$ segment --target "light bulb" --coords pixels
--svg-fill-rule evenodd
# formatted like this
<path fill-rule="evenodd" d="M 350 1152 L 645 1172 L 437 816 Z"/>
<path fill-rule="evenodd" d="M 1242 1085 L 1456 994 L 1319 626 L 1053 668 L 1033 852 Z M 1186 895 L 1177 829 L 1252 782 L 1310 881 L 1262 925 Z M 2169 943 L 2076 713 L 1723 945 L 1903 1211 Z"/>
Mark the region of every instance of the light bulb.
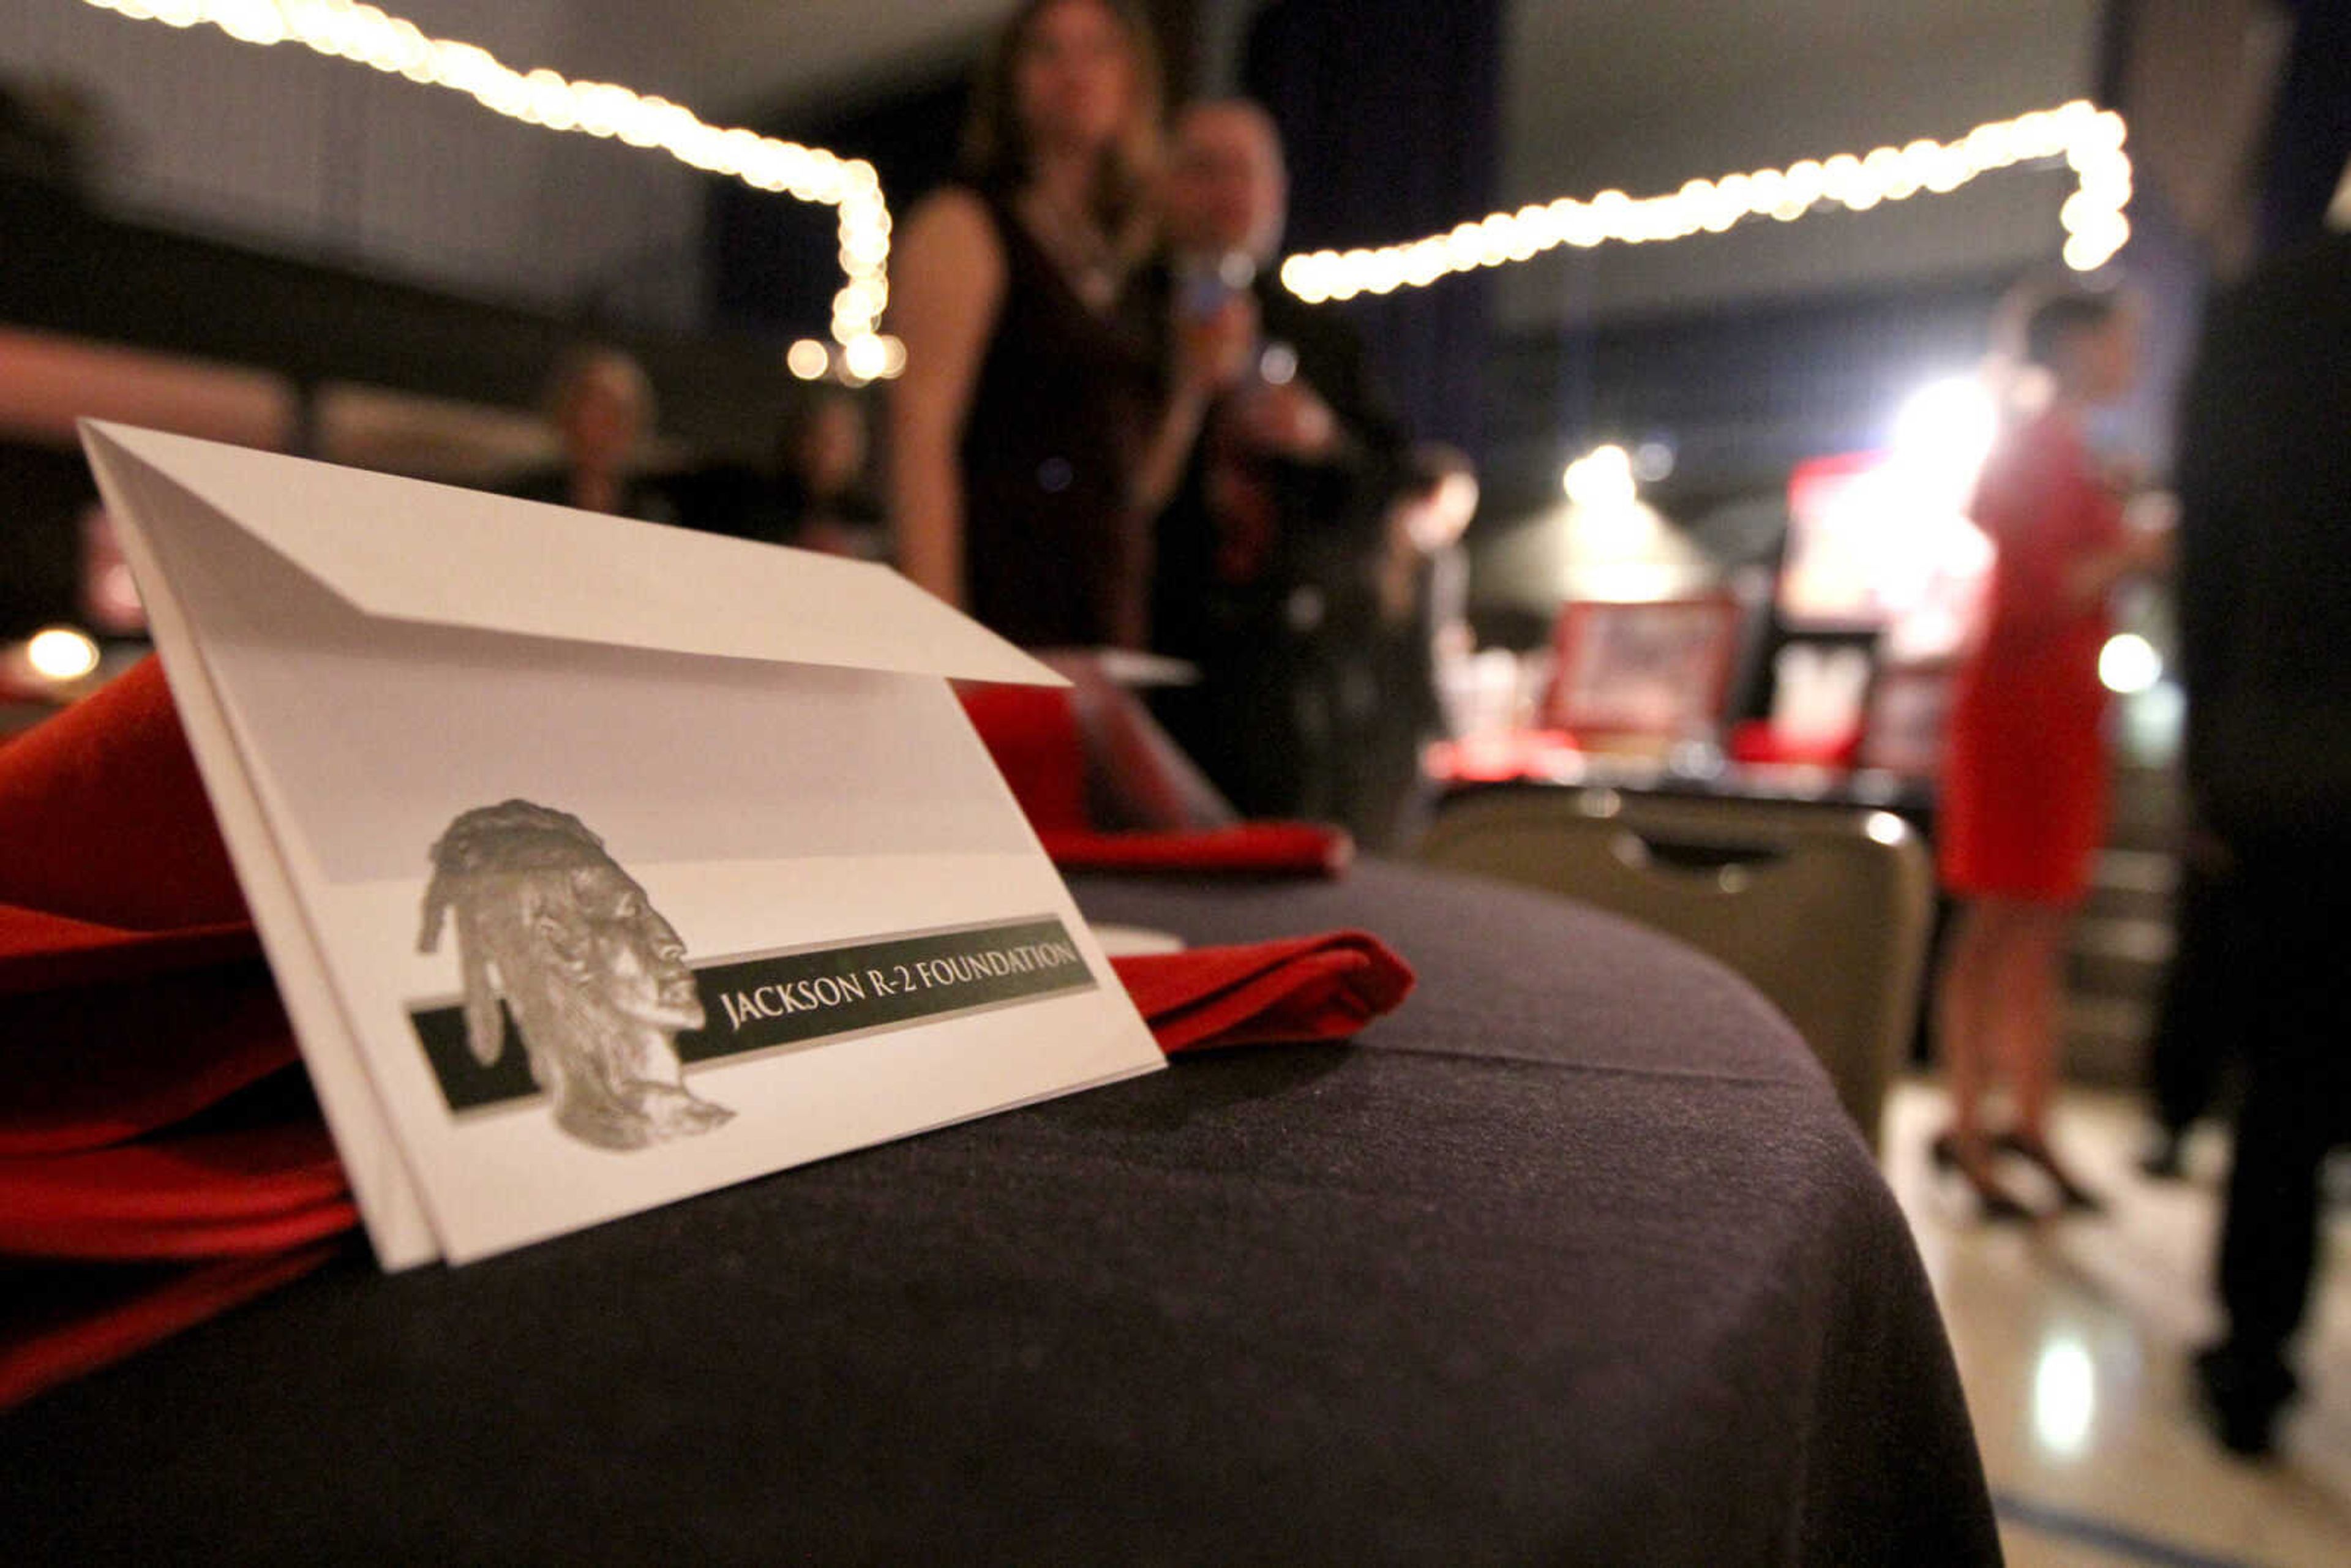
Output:
<path fill-rule="evenodd" d="M 830 367 L 831 355 L 825 345 L 817 340 L 803 338 L 794 342 L 787 351 L 786 364 L 791 374 L 802 381 L 812 381 L 821 378 Z"/>
<path fill-rule="evenodd" d="M 84 632 L 71 627 L 48 627 L 36 632 L 25 645 L 25 655 L 29 667 L 42 678 L 61 684 L 78 680 L 97 670 L 100 654 L 97 643 Z"/>

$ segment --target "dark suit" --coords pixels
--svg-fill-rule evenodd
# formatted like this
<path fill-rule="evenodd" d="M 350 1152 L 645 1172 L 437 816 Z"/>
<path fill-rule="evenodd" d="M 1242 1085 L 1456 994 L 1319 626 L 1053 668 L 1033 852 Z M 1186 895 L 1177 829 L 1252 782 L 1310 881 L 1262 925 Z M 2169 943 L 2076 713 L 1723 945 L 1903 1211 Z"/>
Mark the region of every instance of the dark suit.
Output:
<path fill-rule="evenodd" d="M 1359 337 L 1336 311 L 1305 306 L 1269 277 L 1255 285 L 1264 344 L 1295 353 L 1295 377 L 1330 407 L 1341 430 L 1338 451 L 1316 464 L 1261 456 L 1240 463 L 1257 505 L 1269 515 L 1263 542 L 1236 549 L 1236 519 L 1217 503 L 1216 465 L 1238 460 L 1218 447 L 1217 410 L 1156 528 L 1153 600 L 1153 648 L 1201 666 L 1199 686 L 1160 694 L 1154 706 L 1164 725 L 1232 802 L 1249 816 L 1324 816 L 1359 829 L 1377 787 L 1365 774 L 1377 766 L 1376 729 L 1387 704 L 1380 686 L 1374 573 L 1405 455 L 1404 434 L 1372 382 Z M 1164 267 L 1146 281 L 1166 301 L 1175 285 Z"/>
<path fill-rule="evenodd" d="M 2208 1389 L 2244 1424 L 2236 1436 L 2266 1440 L 2267 1418 L 2292 1389 L 2283 1355 L 2305 1311 L 2315 1256 L 2319 1174 L 2327 1149 L 2351 1131 L 2351 236 L 2336 236 L 2279 256 L 2213 308 L 2183 408 L 2178 486 L 2182 507 L 2179 598 L 2183 671 L 2189 700 L 2188 779 L 2198 815 L 2231 852 L 2221 894 L 2231 931 L 2235 1019 L 2248 1073 L 2220 1247 L 2220 1284 L 2231 1327 L 2222 1366 L 2206 1365 Z"/>

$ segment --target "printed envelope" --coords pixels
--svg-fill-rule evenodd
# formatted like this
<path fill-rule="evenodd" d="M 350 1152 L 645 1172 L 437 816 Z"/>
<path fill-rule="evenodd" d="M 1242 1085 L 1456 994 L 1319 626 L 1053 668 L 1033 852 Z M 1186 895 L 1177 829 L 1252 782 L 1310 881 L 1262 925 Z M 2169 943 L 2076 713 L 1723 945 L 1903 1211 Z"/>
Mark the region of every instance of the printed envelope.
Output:
<path fill-rule="evenodd" d="M 89 422 L 83 440 L 137 578 L 197 760 L 381 1264 L 461 1261 L 824 1156 L 1159 1068 L 1163 1059 L 951 693 L 948 677 L 1061 685 L 1061 677 L 884 568 Z"/>

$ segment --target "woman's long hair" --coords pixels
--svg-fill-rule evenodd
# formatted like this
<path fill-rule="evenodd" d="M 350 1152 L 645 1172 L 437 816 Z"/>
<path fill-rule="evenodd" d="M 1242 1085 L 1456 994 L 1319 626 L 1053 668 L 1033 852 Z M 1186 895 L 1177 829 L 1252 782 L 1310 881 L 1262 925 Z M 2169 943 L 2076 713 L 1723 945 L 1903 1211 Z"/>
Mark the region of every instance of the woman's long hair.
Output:
<path fill-rule="evenodd" d="M 1097 171 L 1092 198 L 1092 215 L 1108 235 L 1123 238 L 1143 220 L 1160 155 L 1163 72 L 1151 28 L 1129 0 L 1087 0 L 1109 13 L 1124 38 L 1132 80 L 1128 117 Z M 1015 78 L 1017 61 L 1039 16 L 1061 0 L 1027 0 L 995 36 L 983 57 L 964 128 L 960 161 L 962 177 L 977 188 L 1006 196 L 1022 188 L 1032 172 L 1032 150 L 1019 118 Z"/>

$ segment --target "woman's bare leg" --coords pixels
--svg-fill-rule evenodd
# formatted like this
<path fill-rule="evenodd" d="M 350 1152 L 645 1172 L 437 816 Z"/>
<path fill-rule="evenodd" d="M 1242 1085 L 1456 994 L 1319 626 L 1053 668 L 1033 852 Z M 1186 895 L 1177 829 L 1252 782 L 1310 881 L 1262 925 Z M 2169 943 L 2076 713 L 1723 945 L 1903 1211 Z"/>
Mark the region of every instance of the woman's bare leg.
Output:
<path fill-rule="evenodd" d="M 1935 1021 L 1951 1106 L 1951 1131 L 1954 1144 L 1962 1148 L 1982 1145 L 1982 1102 L 1991 1086 L 1992 1061 L 1985 1000 L 1996 952 L 1996 928 L 1986 925 L 1984 906 L 1972 903 L 1959 906 L 1937 988 Z"/>
<path fill-rule="evenodd" d="M 1992 1166 L 1991 1143 L 1985 1126 L 1984 1107 L 2000 1047 L 2001 990 L 2015 943 L 2015 923 L 2001 901 L 1980 901 L 1960 908 L 1938 991 L 1937 1019 L 1954 1116 L 1949 1133 L 1936 1142 L 1936 1158 L 1954 1164 L 1976 1193 L 1987 1218 L 2022 1218 L 2030 1212 L 2001 1184 Z"/>
<path fill-rule="evenodd" d="M 2049 1113 L 2059 1078 L 2064 958 L 2073 913 L 2067 907 L 2009 901 L 2001 905 L 1998 918 L 2003 934 L 1987 1002 L 1987 1024 L 2014 1095 L 2016 1118 L 2011 1145 L 2041 1165 L 2072 1205 L 2095 1207 L 2096 1201 L 2054 1157 L 2048 1134 Z"/>
<path fill-rule="evenodd" d="M 2068 910 L 2017 901 L 1988 901 L 1983 911 L 1998 926 L 1998 946 L 1985 1003 L 1988 1014 L 1985 1023 L 2014 1096 L 2017 1131 L 2022 1140 L 2038 1144 L 2045 1134 L 2047 1113 L 2056 1076 L 2058 1040 L 2056 1030 L 2064 945 L 2069 923 Z"/>

